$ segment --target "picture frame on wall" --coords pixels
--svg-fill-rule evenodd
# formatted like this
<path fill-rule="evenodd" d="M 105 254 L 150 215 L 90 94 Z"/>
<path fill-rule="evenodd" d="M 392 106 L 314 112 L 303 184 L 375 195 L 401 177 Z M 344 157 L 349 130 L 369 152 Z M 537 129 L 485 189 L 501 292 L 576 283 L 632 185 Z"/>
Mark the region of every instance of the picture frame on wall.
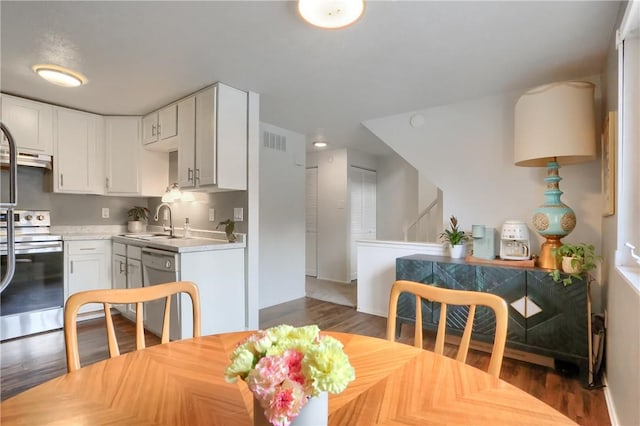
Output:
<path fill-rule="evenodd" d="M 617 111 L 610 111 L 605 118 L 602 129 L 601 147 L 602 159 L 602 173 L 601 178 L 602 186 L 603 216 L 609 216 L 615 214 L 615 199 L 616 177 L 616 166 L 617 134 L 616 130 L 617 118 Z"/>

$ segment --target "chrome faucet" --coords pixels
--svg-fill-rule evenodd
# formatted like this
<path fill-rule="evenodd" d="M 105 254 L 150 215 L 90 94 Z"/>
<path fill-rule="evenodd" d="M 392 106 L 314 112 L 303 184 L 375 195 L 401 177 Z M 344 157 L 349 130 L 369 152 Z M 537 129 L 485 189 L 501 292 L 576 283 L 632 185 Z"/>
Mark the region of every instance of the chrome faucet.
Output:
<path fill-rule="evenodd" d="M 157 208 L 155 212 L 154 220 L 158 222 L 159 214 L 159 213 L 162 207 L 166 207 L 168 209 L 169 213 L 169 226 L 168 228 L 164 225 L 164 221 L 163 223 L 163 227 L 164 231 L 169 231 L 171 237 L 174 237 L 174 227 L 172 223 L 172 213 L 170 205 L 166 203 L 161 203 Z"/>

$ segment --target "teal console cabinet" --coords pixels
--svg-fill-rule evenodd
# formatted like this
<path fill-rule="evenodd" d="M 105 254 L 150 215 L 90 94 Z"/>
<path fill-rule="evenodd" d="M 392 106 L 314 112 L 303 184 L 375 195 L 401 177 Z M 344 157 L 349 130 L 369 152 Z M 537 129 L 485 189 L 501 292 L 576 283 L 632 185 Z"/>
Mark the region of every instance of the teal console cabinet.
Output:
<path fill-rule="evenodd" d="M 552 358 L 563 363 L 571 363 L 577 367 L 582 381 L 587 383 L 589 359 L 588 324 L 590 314 L 587 280 L 577 281 L 566 287 L 561 283 L 554 282 L 549 276 L 547 271 L 542 269 L 472 264 L 460 259 L 423 255 L 412 255 L 396 259 L 396 278 L 454 289 L 488 292 L 503 297 L 509 306 L 507 347 Z M 487 308 L 478 307 L 473 327 L 473 339 L 481 341 L 492 341 L 495 328 L 494 314 Z M 396 332 L 398 335 L 403 324 L 415 324 L 415 297 L 402 293 L 398 302 L 397 325 Z M 468 312 L 466 307 L 451 307 L 447 313 L 447 330 L 455 334 L 462 333 Z M 422 301 L 423 329 L 436 330 L 439 322 L 440 308 L 438 303 Z"/>

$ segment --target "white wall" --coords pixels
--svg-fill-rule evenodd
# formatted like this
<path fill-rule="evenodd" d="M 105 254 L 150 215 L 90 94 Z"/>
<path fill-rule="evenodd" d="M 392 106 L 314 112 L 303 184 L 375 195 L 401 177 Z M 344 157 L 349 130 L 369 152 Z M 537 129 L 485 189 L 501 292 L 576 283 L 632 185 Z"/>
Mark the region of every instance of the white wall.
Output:
<path fill-rule="evenodd" d="M 260 124 L 260 167 L 259 226 L 260 230 L 259 249 L 259 307 L 263 308 L 303 297 L 305 296 L 305 155 L 305 136 L 264 123 Z M 264 131 L 286 136 L 286 152 L 264 147 Z"/>
<path fill-rule="evenodd" d="M 403 241 L 403 225 L 407 224 L 414 220 L 418 212 L 418 175 L 417 170 L 400 157 L 393 155 L 380 159 L 377 174 L 377 240 Z M 414 227 L 409 234 L 411 242 L 416 240 L 416 230 Z"/>
<path fill-rule="evenodd" d="M 482 224 L 499 229 L 505 220 L 516 219 L 529 223 L 534 208 L 543 203 L 545 168 L 516 167 L 513 163 L 513 130 L 514 104 L 523 90 L 444 106 L 367 121 L 362 123 L 417 169 L 419 174 L 443 190 L 443 217 L 446 222 L 451 214 L 457 215 L 463 229 L 470 230 L 472 224 Z M 601 224 L 600 199 L 600 160 L 583 164 L 563 167 L 561 188 L 565 193 L 562 200 L 575 210 L 578 220 L 577 228 L 565 240 L 588 242 L 600 248 Z M 422 127 L 412 128 L 408 120 L 415 112 L 424 116 L 425 123 Z M 543 239 L 532 232 L 534 243 L 533 252 L 537 253 Z M 597 111 L 599 104 L 599 90 L 596 94 Z M 597 84 L 599 78 L 589 78 Z"/>

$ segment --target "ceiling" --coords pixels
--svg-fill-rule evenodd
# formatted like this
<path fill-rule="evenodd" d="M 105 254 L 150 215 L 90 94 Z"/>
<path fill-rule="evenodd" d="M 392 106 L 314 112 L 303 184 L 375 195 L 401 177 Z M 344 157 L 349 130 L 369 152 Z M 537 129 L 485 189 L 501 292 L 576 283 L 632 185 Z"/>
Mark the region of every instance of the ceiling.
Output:
<path fill-rule="evenodd" d="M 261 121 L 302 133 L 310 140 L 321 127 L 333 148 L 349 146 L 379 156 L 392 151 L 360 124 L 365 120 L 387 116 L 560 80 L 601 74 L 612 38 L 620 3 L 611 1 L 469 2 L 403 1 L 368 1 L 364 17 L 353 26 L 340 30 L 322 30 L 309 26 L 297 14 L 295 2 L 270 1 L 132 2 L 14 2 L 0 1 L 1 61 L 0 89 L 4 92 L 102 114 L 143 115 L 217 81 L 261 94 Z M 52 63 L 73 69 L 88 76 L 88 85 L 68 90 L 45 82 L 31 71 L 32 64 Z"/>

